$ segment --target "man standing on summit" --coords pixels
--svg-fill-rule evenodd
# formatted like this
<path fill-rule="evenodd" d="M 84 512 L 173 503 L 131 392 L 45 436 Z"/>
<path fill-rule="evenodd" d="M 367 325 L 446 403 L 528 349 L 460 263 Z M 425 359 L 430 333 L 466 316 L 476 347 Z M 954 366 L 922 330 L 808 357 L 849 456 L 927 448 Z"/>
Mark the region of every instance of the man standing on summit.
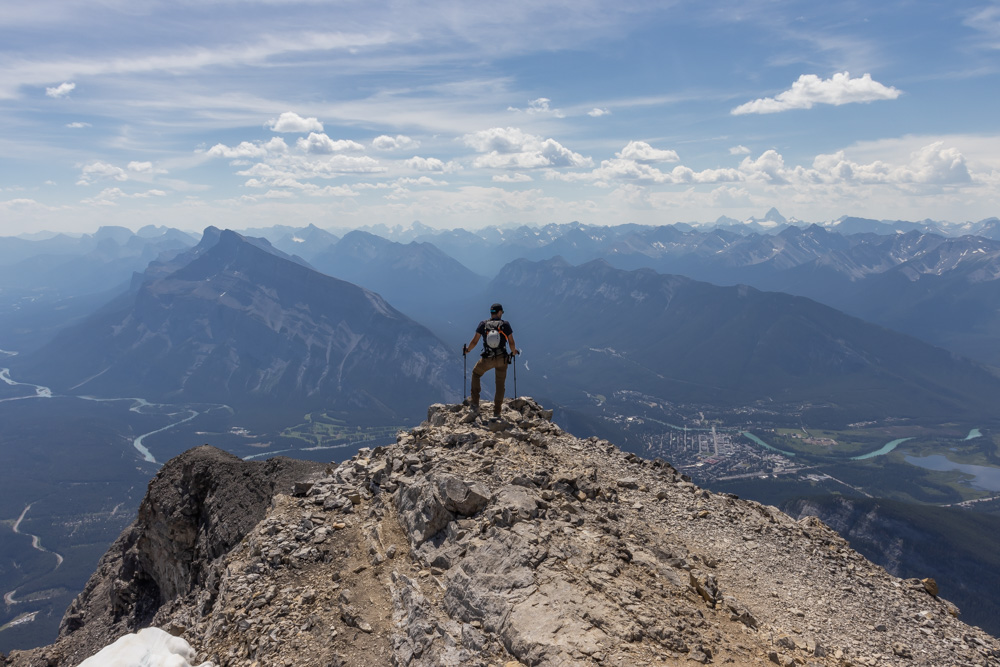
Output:
<path fill-rule="evenodd" d="M 499 418 L 505 391 L 505 383 L 507 367 L 514 355 L 518 353 L 510 324 L 502 319 L 503 309 L 502 304 L 494 303 L 490 309 L 491 317 L 478 325 L 474 336 L 469 344 L 463 348 L 463 355 L 473 350 L 481 336 L 484 341 L 484 348 L 480 359 L 473 369 L 471 387 L 471 410 L 476 414 L 479 410 L 481 388 L 481 377 L 489 370 L 494 370 L 496 386 L 494 401 L 494 418 Z M 510 342 L 510 353 L 508 354 L 506 346 Z"/>

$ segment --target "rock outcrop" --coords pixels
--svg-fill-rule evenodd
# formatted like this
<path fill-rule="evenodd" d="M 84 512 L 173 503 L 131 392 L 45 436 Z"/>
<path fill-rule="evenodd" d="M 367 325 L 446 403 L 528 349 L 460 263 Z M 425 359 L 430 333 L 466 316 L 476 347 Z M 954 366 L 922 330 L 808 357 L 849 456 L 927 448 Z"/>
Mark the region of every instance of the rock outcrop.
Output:
<path fill-rule="evenodd" d="M 148 506 L 109 553 L 91 584 L 67 615 L 60 640 L 51 647 L 10 655 L 8 666 L 72 665 L 79 656 L 67 648 L 99 626 L 105 637 L 144 625 L 158 626 L 189 641 L 203 659 L 219 666 L 436 665 L 670 665 L 945 666 L 1000 665 L 1000 642 L 959 620 L 957 608 L 938 596 L 932 581 L 896 579 L 854 552 L 842 538 L 814 517 L 796 521 L 774 508 L 698 488 L 665 462 L 640 459 L 596 438 L 578 440 L 551 422 L 552 414 L 528 398 L 507 400 L 501 421 L 483 422 L 461 405 L 431 405 L 426 423 L 399 435 L 395 445 L 368 450 L 312 476 L 302 475 L 291 494 L 275 495 L 265 516 L 247 519 L 218 540 L 193 540 L 187 529 L 170 530 L 172 513 Z M 180 458 L 195 466 L 207 452 L 193 450 Z M 205 516 L 202 525 L 218 527 L 223 518 Z M 158 494 L 159 478 L 150 485 L 150 497 Z"/>
<path fill-rule="evenodd" d="M 60 640 L 52 646 L 25 652 L 12 652 L 10 664 L 74 666 L 123 635 L 150 625 L 163 605 L 185 597 L 210 601 L 217 591 L 225 557 L 266 514 L 276 493 L 292 493 L 295 482 L 324 469 L 324 465 L 278 457 L 265 462 L 247 462 L 216 448 L 205 445 L 190 450 L 166 463 L 151 481 L 136 518 L 108 550 L 82 592 L 66 611 L 60 626 Z"/>

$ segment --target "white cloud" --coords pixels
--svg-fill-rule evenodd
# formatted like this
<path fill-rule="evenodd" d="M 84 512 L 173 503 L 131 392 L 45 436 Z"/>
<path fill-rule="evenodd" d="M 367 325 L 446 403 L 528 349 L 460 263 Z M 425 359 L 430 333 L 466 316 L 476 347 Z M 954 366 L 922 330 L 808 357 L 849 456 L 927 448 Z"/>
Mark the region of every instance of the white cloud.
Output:
<path fill-rule="evenodd" d="M 152 162 L 145 162 L 133 161 L 127 164 L 127 170 L 138 173 L 153 173 L 153 166 Z"/>
<path fill-rule="evenodd" d="M 461 169 L 460 165 L 450 161 L 446 163 L 437 158 L 427 158 L 415 156 L 404 161 L 404 165 L 409 168 L 419 171 L 438 172 L 453 172 Z"/>
<path fill-rule="evenodd" d="M 249 142 L 245 141 L 234 147 L 230 147 L 223 144 L 217 144 L 207 151 L 208 156 L 221 157 L 232 159 L 260 158 L 272 154 L 286 153 L 288 148 L 283 139 L 279 137 L 275 137 L 266 142 Z"/>
<path fill-rule="evenodd" d="M 710 194 L 710 199 L 712 207 L 729 208 L 740 206 L 744 207 L 752 205 L 752 199 L 749 192 L 743 187 L 727 186 L 721 186 L 712 190 Z"/>
<path fill-rule="evenodd" d="M 98 161 L 85 165 L 82 169 L 80 177 L 76 184 L 81 185 L 89 185 L 102 180 L 112 179 L 118 181 L 124 181 L 128 180 L 128 176 L 125 170 L 105 162 Z"/>
<path fill-rule="evenodd" d="M 517 173 L 505 174 L 497 174 L 492 177 L 493 182 L 514 183 L 529 182 L 533 181 L 532 177 L 527 174 Z"/>
<path fill-rule="evenodd" d="M 559 109 L 550 108 L 550 98 L 538 98 L 529 102 L 529 106 L 523 110 L 525 113 L 533 115 L 538 114 L 552 115 L 557 118 L 565 118 L 565 114 Z M 519 113 L 523 111 L 515 107 L 508 107 L 508 111 Z"/>
<path fill-rule="evenodd" d="M 813 163 L 813 171 L 818 179 L 824 182 L 851 182 L 863 184 L 885 184 L 906 185 L 911 184 L 934 185 L 957 185 L 968 184 L 973 181 L 963 154 L 955 148 L 945 148 L 944 143 L 939 141 L 925 146 L 911 153 L 909 163 L 894 166 L 883 161 L 860 164 L 847 159 L 844 150 L 833 154 L 817 156 Z"/>
<path fill-rule="evenodd" d="M 367 156 L 357 156 L 333 155 L 326 159 L 318 161 L 307 161 L 295 165 L 298 172 L 304 175 L 325 178 L 331 178 L 339 174 L 384 173 L 387 169 L 381 166 L 377 160 Z"/>
<path fill-rule="evenodd" d="M 348 186 L 338 185 L 340 186 L 326 186 L 322 188 L 317 187 L 306 189 L 306 193 L 310 196 L 326 196 L 349 197 L 355 197 L 360 193 Z"/>
<path fill-rule="evenodd" d="M 289 111 L 281 114 L 277 119 L 273 119 L 269 121 L 268 125 L 272 131 L 283 133 L 292 133 L 323 132 L 324 128 L 321 122 L 316 117 L 304 118 L 293 112 Z"/>
<path fill-rule="evenodd" d="M 312 154 L 328 154 L 339 153 L 348 151 L 357 152 L 365 150 L 363 145 L 351 140 L 333 140 L 325 134 L 321 133 L 310 133 L 308 138 L 299 138 L 297 142 L 297 147 L 303 151 Z"/>
<path fill-rule="evenodd" d="M 1000 6 L 994 5 L 979 8 L 969 13 L 963 22 L 965 26 L 981 32 L 987 39 L 986 43 L 987 48 L 994 49 L 1000 48 Z"/>
<path fill-rule="evenodd" d="M 82 200 L 81 203 L 94 205 L 107 206 L 115 206 L 114 200 L 124 197 L 125 193 L 119 188 L 106 188 L 94 197 Z"/>
<path fill-rule="evenodd" d="M 911 162 L 895 172 L 895 176 L 902 182 L 937 184 L 955 184 L 968 183 L 972 180 L 969 173 L 964 156 L 955 148 L 944 148 L 943 142 L 935 142 L 912 154 Z"/>
<path fill-rule="evenodd" d="M 405 135 L 398 135 L 394 137 L 386 135 L 381 135 L 372 140 L 372 147 L 377 150 L 387 151 L 405 149 L 411 150 L 420 146 L 419 142 Z"/>
<path fill-rule="evenodd" d="M 756 161 L 749 157 L 743 159 L 739 167 L 740 171 L 750 178 L 778 184 L 787 183 L 787 174 L 782 156 L 776 151 L 772 149 L 764 152 Z"/>
<path fill-rule="evenodd" d="M 729 155 L 750 155 L 751 151 L 748 147 L 741 145 L 737 145 L 729 149 Z"/>
<path fill-rule="evenodd" d="M 21 212 L 38 210 L 39 211 L 48 211 L 55 210 L 32 199 L 24 198 L 11 199 L 13 200 L 0 201 L 0 210 L 12 212 Z"/>
<path fill-rule="evenodd" d="M 539 142 L 539 138 L 525 133 L 516 128 L 510 127 L 506 128 L 493 128 L 466 135 L 463 139 L 466 145 L 479 152 L 487 152 L 494 151 L 504 153 L 514 153 L 522 151 L 526 145 Z"/>
<path fill-rule="evenodd" d="M 616 155 L 620 158 L 627 160 L 632 160 L 640 163 L 647 164 L 659 162 L 677 162 L 679 158 L 678 154 L 672 150 L 662 150 L 651 147 L 648 143 L 639 141 L 631 141 Z"/>
<path fill-rule="evenodd" d="M 839 188 L 845 196 L 851 189 L 875 186 L 890 186 L 915 194 L 921 191 L 926 193 L 937 192 L 942 188 L 972 185 L 979 182 L 970 171 L 966 158 L 956 147 L 946 147 L 943 141 L 937 141 L 913 151 L 901 162 L 893 163 L 880 158 L 865 162 L 850 159 L 844 150 L 831 154 L 823 154 L 815 157 L 811 166 L 786 166 L 783 156 L 774 150 L 768 150 L 757 158 L 747 157 L 740 163 L 739 170 L 746 182 L 786 187 L 797 196 L 806 196 L 811 199 L 816 199 L 817 189 L 829 192 L 831 188 Z M 860 199 L 871 195 L 856 194 Z"/>
<path fill-rule="evenodd" d="M 611 114 L 610 110 L 606 109 L 599 108 L 595 108 L 588 112 L 588 115 L 592 117 L 599 117 Z"/>
<path fill-rule="evenodd" d="M 587 167 L 593 164 L 592 159 L 569 150 L 553 139 L 545 139 L 525 133 L 517 128 L 494 128 L 467 135 L 463 139 L 466 144 L 478 152 L 487 153 L 474 161 L 476 167 L 492 168 L 527 169 L 550 167 Z"/>
<path fill-rule="evenodd" d="M 279 187 L 305 191 L 312 191 L 319 187 L 310 183 L 304 183 L 289 175 L 283 175 L 269 178 L 258 179 L 254 178 L 249 179 L 243 184 L 246 187 L 262 189 Z M 247 172 L 239 172 L 244 175 Z"/>
<path fill-rule="evenodd" d="M 593 182 L 597 185 L 606 185 L 612 181 L 631 181 L 650 184 L 706 184 L 743 181 L 743 176 L 737 169 L 709 169 L 697 171 L 685 166 L 678 166 L 668 172 L 662 171 L 646 163 L 631 159 L 615 158 L 608 160 L 604 160 L 599 167 L 590 172 L 563 173 L 553 170 L 546 171 L 546 177 L 551 180 L 559 180 L 571 182 Z"/>
<path fill-rule="evenodd" d="M 449 182 L 435 180 L 427 176 L 422 176 L 418 178 L 408 178 L 406 177 L 397 179 L 396 184 L 400 186 L 412 185 L 423 186 L 447 186 Z"/>
<path fill-rule="evenodd" d="M 102 206 L 114 206 L 117 199 L 145 199 L 153 197 L 163 197 L 168 195 L 165 191 L 154 189 L 138 193 L 128 194 L 116 186 L 111 188 L 106 188 L 94 197 L 82 200 L 82 203 L 86 204 Z"/>
<path fill-rule="evenodd" d="M 45 95 L 54 98 L 60 98 L 68 96 L 75 88 L 77 84 L 66 82 L 54 87 L 47 87 Z"/>
<path fill-rule="evenodd" d="M 774 98 L 761 98 L 736 107 L 731 111 L 732 115 L 776 113 L 793 109 L 808 109 L 817 104 L 843 105 L 843 104 L 897 99 L 902 93 L 899 89 L 874 81 L 868 72 L 859 78 L 852 79 L 848 72 L 836 73 L 831 79 L 821 79 L 815 75 L 809 74 L 800 76 L 790 89 L 781 93 Z"/>
<path fill-rule="evenodd" d="M 312 159 L 297 157 L 284 158 L 277 164 L 259 162 L 244 170 L 237 172 L 238 175 L 250 177 L 257 183 L 256 187 L 295 187 L 294 183 L 304 179 L 319 178 L 329 179 L 345 174 L 363 174 L 382 173 L 386 171 L 377 161 L 367 156 L 333 155 L 322 159 Z"/>
<path fill-rule="evenodd" d="M 66 124 L 66 128 L 78 129 L 83 128 L 92 127 L 91 123 L 81 122 L 73 122 Z"/>

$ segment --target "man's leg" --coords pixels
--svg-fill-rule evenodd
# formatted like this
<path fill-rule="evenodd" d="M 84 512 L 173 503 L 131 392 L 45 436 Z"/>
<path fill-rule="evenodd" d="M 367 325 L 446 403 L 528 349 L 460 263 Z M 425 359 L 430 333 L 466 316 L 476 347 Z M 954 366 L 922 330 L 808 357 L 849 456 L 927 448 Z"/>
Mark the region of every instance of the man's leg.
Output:
<path fill-rule="evenodd" d="M 470 407 L 474 410 L 478 410 L 479 406 L 481 390 L 481 380 L 482 376 L 488 369 L 485 358 L 481 358 L 475 365 L 472 372 L 471 391 L 471 398 Z"/>
<path fill-rule="evenodd" d="M 499 417 L 501 412 L 503 400 L 505 392 L 505 380 L 507 372 L 507 362 L 505 356 L 498 356 L 495 368 L 495 378 L 496 384 L 494 404 L 494 416 Z"/>

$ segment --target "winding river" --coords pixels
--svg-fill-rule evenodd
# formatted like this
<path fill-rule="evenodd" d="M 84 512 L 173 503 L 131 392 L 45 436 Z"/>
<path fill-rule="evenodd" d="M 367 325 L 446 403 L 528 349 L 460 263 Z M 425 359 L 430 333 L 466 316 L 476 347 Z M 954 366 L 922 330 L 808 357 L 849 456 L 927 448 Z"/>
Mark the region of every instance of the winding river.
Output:
<path fill-rule="evenodd" d="M 160 428 L 140 435 L 132 440 L 133 446 L 146 462 L 158 463 L 154 455 L 143 443 L 146 438 L 168 430 L 187 422 L 191 421 L 204 412 L 185 406 L 178 412 L 163 412 L 169 416 L 183 414 L 183 417 Z M 59 398 L 76 398 L 89 401 L 104 402 L 129 401 L 132 405 L 129 410 L 136 413 L 144 413 L 145 409 L 162 410 L 179 407 L 169 404 L 162 404 L 152 403 L 145 399 L 134 397 L 112 398 L 100 398 L 89 396 L 76 396 L 68 395 Z M 54 394 L 50 388 L 39 385 L 17 381 L 11 378 L 9 368 L 0 368 L 0 381 L 10 386 L 24 386 L 34 388 L 35 394 L 0 399 L 1 402 L 39 398 L 53 398 Z M 220 409 L 230 409 L 225 405 L 211 405 L 207 410 Z M 10 356 L 15 356 L 16 352 L 0 350 L 0 353 Z"/>
<path fill-rule="evenodd" d="M 23 400 L 33 398 L 52 398 L 53 394 L 48 387 L 15 381 L 10 376 L 9 368 L 0 368 L 0 380 L 9 386 L 23 386 L 34 387 L 36 393 L 32 395 L 0 399 L 0 402 L 19 400 Z"/>
<path fill-rule="evenodd" d="M 64 563 L 64 557 L 58 553 L 47 549 L 42 546 L 40 537 L 20 530 L 21 524 L 34 503 L 29 503 L 22 511 L 20 515 L 14 523 L 12 528 L 14 533 L 18 535 L 26 535 L 31 537 L 32 546 L 35 550 L 55 556 L 56 560 L 55 566 L 52 570 L 57 570 Z M 17 588 L 4 594 L 3 597 L 4 603 L 8 606 L 12 606 L 16 604 L 20 604 L 22 601 L 16 599 Z"/>
<path fill-rule="evenodd" d="M 13 532 L 16 534 L 23 534 L 32 537 L 32 547 L 37 550 L 45 553 L 49 553 L 55 556 L 57 560 L 56 565 L 54 569 L 58 569 L 64 561 L 63 556 L 57 553 L 44 548 L 41 544 L 41 540 L 38 536 L 28 533 L 21 533 L 20 526 L 28 512 L 34 503 L 29 503 L 24 509 L 21 514 L 15 522 L 13 526 Z"/>
<path fill-rule="evenodd" d="M 901 438 L 891 441 L 878 450 L 866 454 L 853 457 L 849 460 L 856 461 L 865 460 L 886 454 L 894 450 L 899 445 L 905 442 L 913 439 L 913 437 L 908 437 L 906 438 Z"/>
<path fill-rule="evenodd" d="M 189 408 L 184 408 L 181 412 L 187 413 L 185 417 L 153 431 L 145 433 L 133 439 L 133 446 L 143 457 L 144 461 L 152 463 L 158 463 L 151 451 L 143 443 L 145 438 L 171 429 L 198 417 L 202 412 Z M 142 398 L 133 397 L 125 398 L 101 398 L 90 396 L 79 396 L 80 399 L 97 402 L 108 402 L 129 401 L 133 403 L 129 411 L 142 414 L 144 408 L 150 408 L 157 409 L 174 407 L 167 404 L 160 404 L 152 403 Z M 220 407 L 224 408 L 228 406 L 212 406 L 211 410 Z M 179 414 L 180 413 L 165 413 L 171 416 Z"/>

